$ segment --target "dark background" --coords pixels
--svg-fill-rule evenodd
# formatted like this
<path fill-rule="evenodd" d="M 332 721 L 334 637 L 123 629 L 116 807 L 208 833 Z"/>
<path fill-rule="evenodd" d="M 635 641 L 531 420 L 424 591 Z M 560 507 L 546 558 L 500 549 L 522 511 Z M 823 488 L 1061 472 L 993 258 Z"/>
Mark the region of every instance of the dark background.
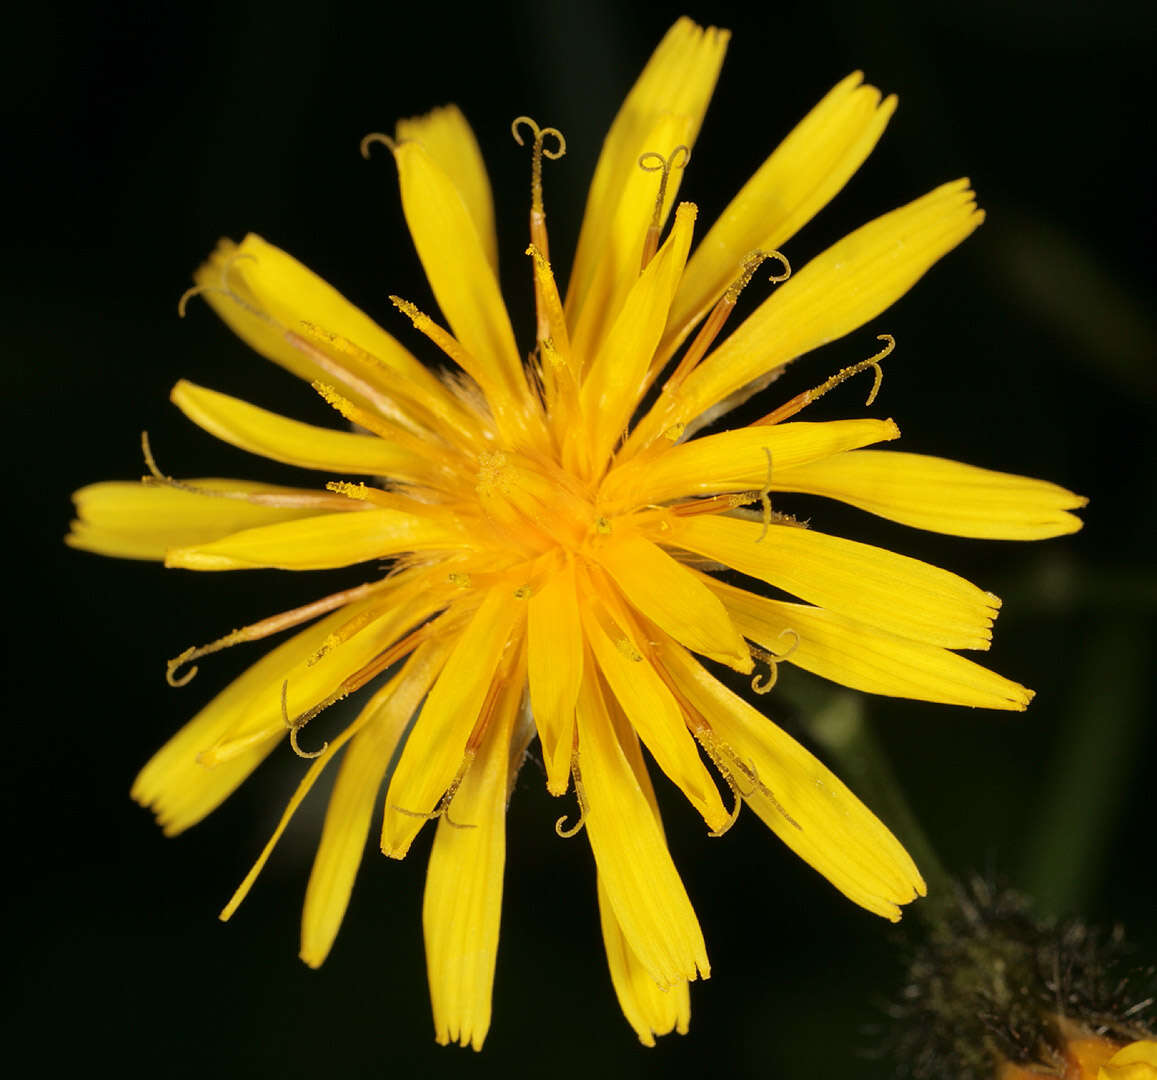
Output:
<path fill-rule="evenodd" d="M 567 133 L 568 157 L 547 167 L 547 200 L 555 265 L 567 266 L 600 140 L 635 75 L 680 7 L 634 4 L 289 4 L 247 0 L 193 4 L 28 5 L 8 16 L 0 104 L 6 114 L 4 326 L 8 512 L 6 806 L 6 957 L 15 999 L 3 1012 L 7 1053 L 44 1076 L 105 1066 L 127 1076 L 549 1074 L 620 1076 L 692 1071 L 782 1077 L 888 1076 L 887 1066 L 862 1058 L 901 983 L 900 950 L 919 922 L 894 928 L 854 908 L 746 815 L 723 841 L 710 840 L 675 791 L 659 783 L 672 846 L 707 935 L 715 977 L 693 988 L 692 1033 L 644 1052 L 619 1014 L 602 957 L 588 844 L 558 841 L 539 769 L 526 767 L 510 811 L 507 880 L 492 1029 L 483 1055 L 433 1045 L 419 925 L 427 839 L 399 866 L 369 852 L 336 950 L 318 974 L 296 961 L 298 914 L 325 798 L 315 791 L 232 924 L 214 918 L 262 845 L 303 768 L 284 751 L 206 823 L 170 842 L 126 796 L 135 771 L 179 724 L 258 654 L 252 647 L 212 659 L 187 690 L 165 687 L 163 661 L 189 645 L 320 594 L 317 577 L 263 573 L 198 577 L 66 550 L 69 491 L 94 480 L 139 476 L 139 429 L 149 428 L 162 468 L 177 475 L 293 476 L 209 440 L 166 403 L 169 386 L 183 376 L 303 418 L 326 419 L 313 393 L 236 342 L 201 304 L 179 323 L 175 301 L 219 236 L 255 230 L 300 258 L 412 345 L 385 297 L 394 290 L 432 307 L 403 224 L 389 155 L 359 160 L 358 138 L 446 100 L 461 103 L 480 139 L 496 193 L 504 283 L 522 341 L 529 340 L 530 283 L 524 258 L 527 158 L 509 139 L 510 118 L 525 111 Z M 972 176 L 989 222 L 888 314 L 797 366 L 781 385 L 794 393 L 875 349 L 875 332 L 897 335 L 877 410 L 901 423 L 907 448 L 1053 479 L 1093 498 L 1081 535 L 1027 546 L 920 535 L 849 512 L 816 508 L 824 528 L 896 547 L 963 573 L 1006 599 L 988 663 L 1039 691 L 1024 716 L 874 699 L 865 708 L 918 820 L 950 870 L 991 872 L 1036 895 L 1039 911 L 1125 923 L 1147 957 L 1157 956 L 1153 811 L 1154 412 L 1152 69 L 1157 36 L 1151 4 L 830 2 L 807 5 L 691 5 L 695 19 L 731 27 L 736 35 L 681 194 L 698 202 L 706 225 L 794 122 L 838 79 L 856 67 L 902 103 L 879 148 L 842 195 L 786 248 L 796 266 L 860 223 L 960 174 Z M 805 739 L 791 707 L 818 687 L 786 668 L 768 711 Z M 860 414 L 864 385 L 849 385 L 816 409 L 813 419 Z"/>

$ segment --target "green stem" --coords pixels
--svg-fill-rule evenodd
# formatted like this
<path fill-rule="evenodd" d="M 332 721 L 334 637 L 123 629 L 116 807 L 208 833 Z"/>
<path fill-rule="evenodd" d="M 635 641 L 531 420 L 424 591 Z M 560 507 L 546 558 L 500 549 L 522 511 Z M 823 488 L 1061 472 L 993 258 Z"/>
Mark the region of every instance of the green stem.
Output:
<path fill-rule="evenodd" d="M 1068 703 L 1053 754 L 1043 769 L 1045 781 L 1029 835 L 1022 876 L 1026 888 L 1044 910 L 1060 916 L 1082 908 L 1105 872 L 1108 848 L 1105 838 L 1112 836 L 1122 809 L 1122 795 L 1143 763 L 1138 758 L 1145 723 L 1144 692 L 1151 645 L 1143 620 L 1120 617 L 1104 621 L 1082 652 L 1068 692 Z"/>

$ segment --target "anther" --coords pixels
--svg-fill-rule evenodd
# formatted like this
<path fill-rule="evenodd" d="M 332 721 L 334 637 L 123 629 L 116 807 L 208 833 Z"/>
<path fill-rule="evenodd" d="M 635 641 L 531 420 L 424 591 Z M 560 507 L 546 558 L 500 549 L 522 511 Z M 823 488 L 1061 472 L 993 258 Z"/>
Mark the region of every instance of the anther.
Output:
<path fill-rule="evenodd" d="M 311 387 L 328 405 L 353 424 L 357 424 L 384 439 L 395 441 L 407 434 L 399 429 L 397 425 L 360 407 L 338 392 L 332 385 L 316 379 L 311 382 Z"/>
<path fill-rule="evenodd" d="M 488 382 L 485 374 L 473 357 L 452 334 L 443 328 L 411 302 L 392 294 L 389 298 L 396 308 L 410 319 L 414 327 L 430 340 L 485 390 Z"/>
<path fill-rule="evenodd" d="M 532 242 L 524 252 L 534 259 L 534 281 L 537 319 L 536 338 L 541 342 L 549 339 L 556 355 L 560 352 L 567 358 L 570 354 L 570 344 L 561 299 L 549 260 L 537 243 Z M 545 242 L 545 229 L 542 236 Z"/>
<path fill-rule="evenodd" d="M 850 378 L 870 368 L 874 373 L 874 383 L 865 403 L 867 407 L 873 404 L 881 386 L 883 373 L 879 363 L 895 349 L 895 338 L 888 334 L 879 334 L 877 340 L 885 342 L 884 348 L 872 357 L 839 371 L 817 387 L 800 394 L 764 417 L 754 422 L 752 426 L 776 424 L 795 415 L 807 406 Z"/>
<path fill-rule="evenodd" d="M 371 607 L 358 613 L 350 618 L 335 631 L 329 634 L 319 648 L 307 659 L 306 666 L 313 667 L 333 651 L 356 635 L 379 618 L 381 614 L 380 610 Z"/>
<path fill-rule="evenodd" d="M 651 221 L 645 237 L 640 272 L 645 269 L 658 249 L 667 186 L 671 170 L 675 168 L 685 168 L 690 160 L 691 152 L 688 146 L 681 144 L 673 149 L 667 157 L 654 151 L 647 151 L 640 156 L 637 163 L 640 168 L 649 172 L 660 172 L 659 186 Z"/>
<path fill-rule="evenodd" d="M 773 275 L 769 280 L 773 283 L 785 281 L 791 275 L 791 268 L 786 257 L 777 250 L 764 251 L 757 249 L 748 254 L 743 261 L 738 274 L 714 306 L 691 344 L 675 369 L 664 385 L 663 391 L 669 394 L 676 390 L 702 359 L 715 341 L 736 306 L 739 296 L 752 279 L 759 266 L 768 258 L 774 258 L 782 264 L 784 271 L 782 275 Z"/>
<path fill-rule="evenodd" d="M 694 498 L 682 503 L 674 504 L 666 508 L 672 514 L 677 517 L 697 516 L 702 514 L 725 512 L 737 509 L 756 499 L 756 492 L 744 492 L 700 498 Z"/>
<path fill-rule="evenodd" d="M 326 490 L 334 494 L 356 502 L 362 502 L 390 509 L 398 509 L 400 504 L 398 496 L 390 492 L 367 485 L 362 481 L 356 484 L 346 481 L 328 481 L 325 486 Z"/>
<path fill-rule="evenodd" d="M 341 335 L 301 319 L 293 331 L 285 331 L 285 340 L 338 382 L 374 406 L 377 413 L 424 441 L 437 440 L 445 445 L 455 441 L 454 435 L 462 435 L 460 428 L 451 426 L 437 408 L 431 408 L 418 391 L 381 359 Z M 366 381 L 365 375 L 372 376 L 374 383 Z"/>
<path fill-rule="evenodd" d="M 318 649 L 306 660 L 306 667 L 313 667 L 327 656 L 338 646 L 343 643 L 341 638 L 336 634 L 329 634 Z M 363 616 L 369 613 L 362 613 Z"/>
<path fill-rule="evenodd" d="M 369 160 L 371 155 L 370 151 L 371 145 L 378 144 L 386 146 L 395 155 L 397 151 L 398 143 L 394 139 L 384 133 L 372 132 L 363 137 L 360 142 L 360 153 L 365 160 Z"/>
<path fill-rule="evenodd" d="M 296 330 L 287 330 L 282 334 L 285 340 L 340 384 L 374 406 L 377 414 L 394 425 L 391 439 L 397 439 L 402 432 L 417 434 L 423 440 L 438 438 L 445 443 L 450 430 L 445 420 L 413 394 L 412 388 L 380 359 L 341 335 L 322 328 L 306 320 L 298 321 Z M 372 373 L 373 382 L 362 376 Z"/>
<path fill-rule="evenodd" d="M 740 295 L 744 289 L 751 280 L 759 266 L 769 257 L 769 253 L 756 249 L 745 258 L 742 264 L 738 275 L 725 291 L 722 299 L 732 306 L 737 302 Z"/>

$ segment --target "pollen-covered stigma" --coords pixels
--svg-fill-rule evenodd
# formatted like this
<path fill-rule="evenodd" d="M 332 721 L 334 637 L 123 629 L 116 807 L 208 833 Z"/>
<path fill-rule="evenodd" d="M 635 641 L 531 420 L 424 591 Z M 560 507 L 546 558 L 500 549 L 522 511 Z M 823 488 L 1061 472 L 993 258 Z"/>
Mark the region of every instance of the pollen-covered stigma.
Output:
<path fill-rule="evenodd" d="M 699 923 L 666 845 L 648 770 L 656 765 L 686 796 L 713 835 L 723 835 L 744 804 L 856 905 L 892 921 L 925 887 L 900 841 L 819 761 L 713 674 L 723 664 L 769 691 L 783 662 L 866 692 L 991 709 L 1025 709 L 1033 692 L 961 655 L 988 647 L 1000 599 L 945 569 L 825 532 L 790 515 L 793 493 L 824 496 L 907 525 L 965 537 L 1034 540 L 1076 531 L 1083 499 L 1053 484 L 877 446 L 899 438 L 897 424 L 873 410 L 891 337 L 870 323 L 984 220 L 966 180 L 951 181 L 866 225 L 794 271 L 781 248 L 838 193 L 874 147 L 897 104 L 854 74 L 836 85 L 767 159 L 696 246 L 696 205 L 676 199 L 699 163 L 692 153 L 730 35 L 680 19 L 663 39 L 614 120 L 594 173 L 573 263 L 564 281 L 551 262 L 544 186 L 567 150 L 562 133 L 519 116 L 512 130 L 531 163 L 530 237 L 502 244 L 503 256 L 525 257 L 535 293 L 535 340 L 524 363 L 497 281 L 499 246 L 487 173 L 470 126 L 454 105 L 399 123 L 393 135 L 367 136 L 364 153 L 383 143 L 396 164 L 405 219 L 441 316 L 395 296 L 389 333 L 283 251 L 254 235 L 218 246 L 180 306 L 197 293 L 256 351 L 298 375 L 337 412 L 332 428 L 304 424 L 191 382 L 177 382 L 170 399 L 192 422 L 232 445 L 321 475 L 298 489 L 246 480 L 172 479 L 151 458 L 144 483 L 97 483 L 78 492 L 72 546 L 197 571 L 365 567 L 366 581 L 178 653 L 167 670 L 173 686 L 189 684 L 198 660 L 223 648 L 295 630 L 198 713 L 142 770 L 131 792 L 173 836 L 210 814 L 283 742 L 310 762 L 276 832 L 221 916 L 233 915 L 313 781 L 342 754 L 305 900 L 300 957 L 316 968 L 334 946 L 383 785 L 382 852 L 401 859 L 428 820 L 437 821 L 422 913 L 436 1039 L 480 1047 L 488 1031 L 503 882 L 506 805 L 527 746 L 537 737 L 550 793 L 572 799 L 555 828 L 588 839 L 597 865 L 598 903 L 612 986 L 640 1041 L 688 1028 L 690 982 L 711 972 Z M 736 429 L 719 422 L 800 356 L 864 327 L 864 360 Z M 876 378 L 867 404 L 838 421 L 799 415 L 843 380 L 870 369 Z M 307 727 L 330 703 L 365 691 L 357 719 L 328 739 L 310 739 Z M 741 295 L 752 311 L 725 335 Z"/>

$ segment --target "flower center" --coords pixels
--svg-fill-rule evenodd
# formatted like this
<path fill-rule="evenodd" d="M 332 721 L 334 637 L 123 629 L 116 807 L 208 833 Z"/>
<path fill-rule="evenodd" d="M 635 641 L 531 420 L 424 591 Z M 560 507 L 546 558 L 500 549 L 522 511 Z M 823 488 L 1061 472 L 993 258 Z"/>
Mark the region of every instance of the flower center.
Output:
<path fill-rule="evenodd" d="M 555 463 L 544 459 L 534 459 L 514 451 L 496 451 L 482 456 L 476 484 L 476 492 L 484 514 L 505 540 L 516 545 L 522 554 L 532 557 L 560 547 L 576 553 L 584 548 L 593 536 L 609 530 L 609 524 L 597 514 L 593 501 L 572 476 Z"/>

